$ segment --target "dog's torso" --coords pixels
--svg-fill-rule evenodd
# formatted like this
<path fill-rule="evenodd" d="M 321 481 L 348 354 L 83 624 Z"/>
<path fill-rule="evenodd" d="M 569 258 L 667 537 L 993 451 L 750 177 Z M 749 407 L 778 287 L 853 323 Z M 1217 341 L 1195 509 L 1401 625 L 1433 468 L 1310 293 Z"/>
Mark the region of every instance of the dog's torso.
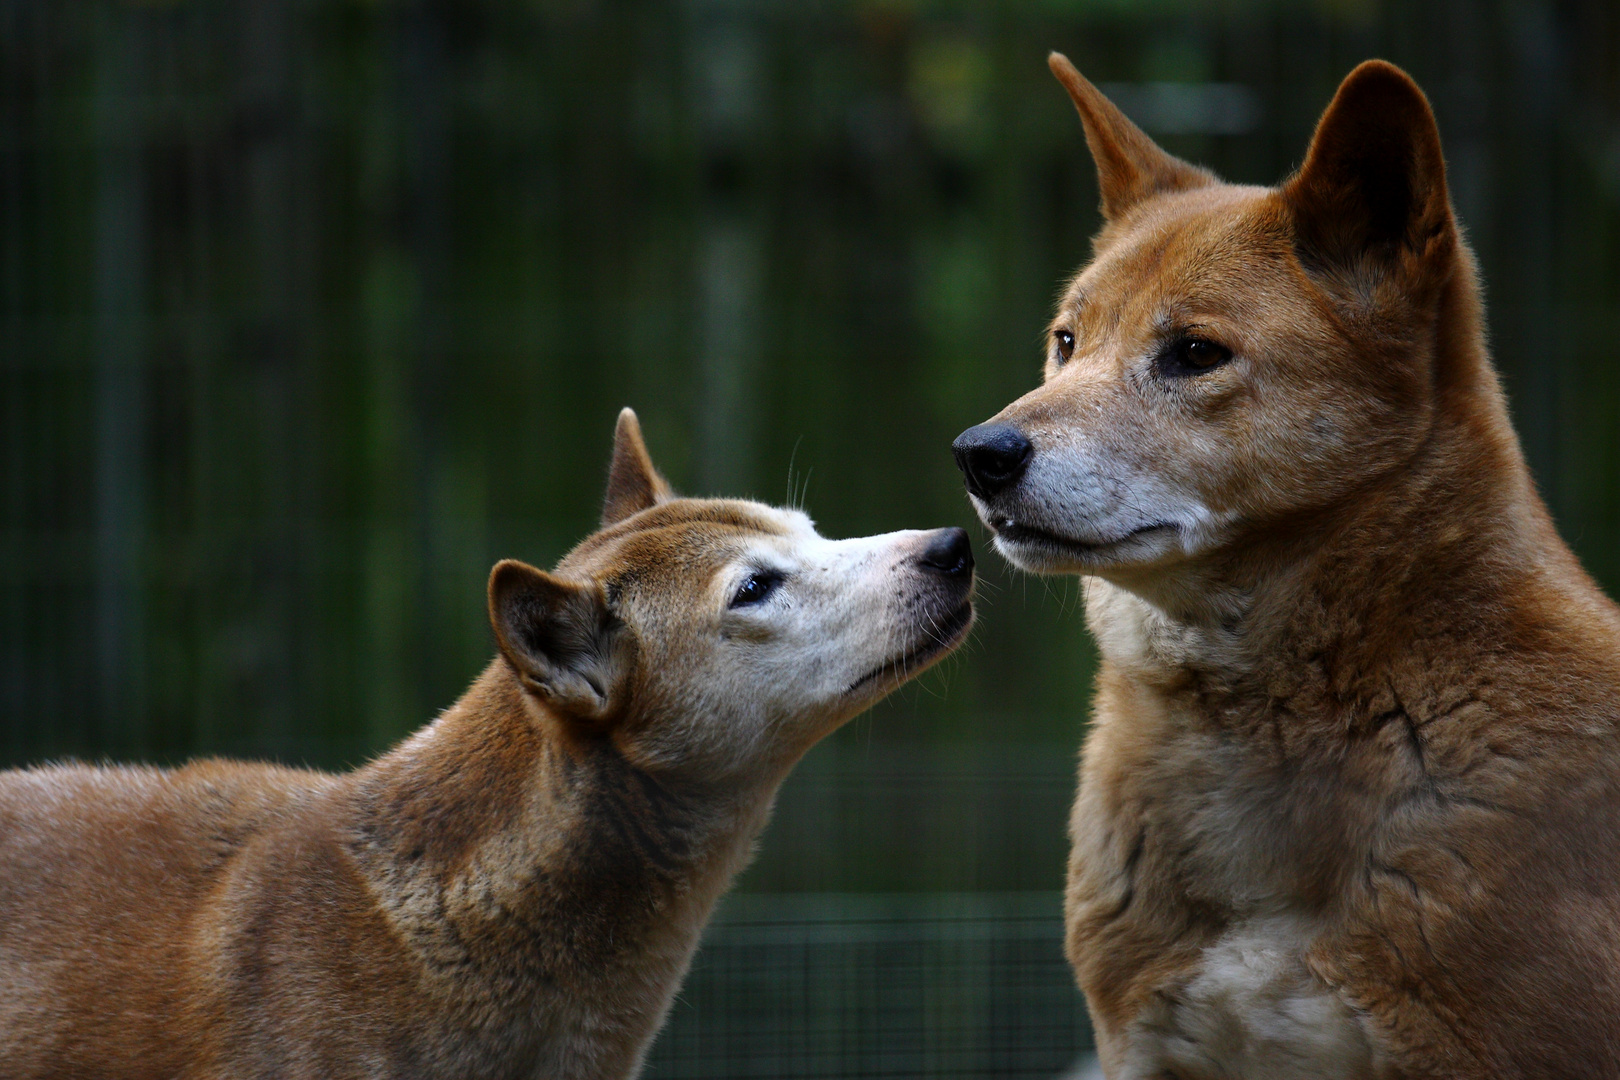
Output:
<path fill-rule="evenodd" d="M 1250 785 L 1268 770 L 1242 746 L 1198 726 L 1175 701 L 1120 680 L 1109 671 L 1085 750 L 1081 790 L 1074 809 L 1067 904 L 1070 955 L 1090 1000 L 1102 1047 L 1117 1077 L 1239 1075 L 1260 1077 L 1365 1076 L 1372 1046 L 1352 1007 L 1308 967 L 1308 952 L 1323 930 L 1322 917 L 1303 904 L 1296 888 L 1303 870 L 1270 836 L 1256 835 L 1255 825 L 1274 815 L 1273 800 L 1285 794 L 1274 774 L 1262 788 Z"/>
<path fill-rule="evenodd" d="M 413 789 L 387 757 L 359 774 L 339 775 L 207 760 L 175 770 L 62 766 L 0 774 L 0 1023 L 0 1074 L 17 1077 L 224 1078 L 250 1077 L 620 1077 L 633 1072 L 695 948 L 697 929 L 763 822 L 769 799 L 757 799 L 739 836 L 723 836 L 713 819 L 662 806 L 647 812 L 644 783 L 624 769 L 587 763 L 574 769 L 575 807 L 540 815 L 518 805 L 519 841 L 544 869 L 529 881 L 477 864 L 512 858 L 511 838 L 469 839 L 465 793 Z M 605 817 L 634 824 L 648 842 L 672 844 L 647 821 L 670 821 L 695 852 L 700 870 L 679 880 L 644 867 L 594 824 Z M 502 775 L 465 763 L 475 781 L 498 792 L 536 775 Z"/>
<path fill-rule="evenodd" d="M 103 1069 L 124 1076 L 200 1075 L 182 1064 L 196 1062 L 200 1047 L 190 1035 L 237 937 L 251 938 L 265 927 L 230 927 L 210 918 L 210 909 L 236 889 L 238 877 L 262 864 L 266 845 L 328 794 L 334 778 L 295 770 L 201 762 L 171 773 L 155 769 L 60 766 L 0 775 L 0 963 L 0 1058 L 8 1075 L 91 1075 Z M 300 868 L 281 864 L 271 871 L 296 876 Z M 67 1002 L 84 1002 L 84 1008 L 64 1009 Z"/>
<path fill-rule="evenodd" d="M 1445 597 L 1404 627 L 1405 649 L 1374 666 L 1363 649 L 1341 656 L 1328 634 L 1296 627 L 1289 636 L 1307 645 L 1252 672 L 1187 675 L 1189 636 L 1171 632 L 1134 597 L 1100 583 L 1090 594 L 1090 616 L 1106 655 L 1072 823 L 1068 946 L 1115 1077 L 1366 1077 L 1488 1075 L 1605 1076 L 1620 1070 L 1620 1041 L 1592 1040 L 1620 1007 L 1620 628 L 1609 611 L 1541 580 L 1525 600 L 1502 605 L 1518 622 L 1494 628 L 1441 618 Z M 1428 640 L 1411 634 L 1411 625 L 1447 627 Z M 1588 646 L 1584 659 L 1558 646 L 1572 639 Z"/>

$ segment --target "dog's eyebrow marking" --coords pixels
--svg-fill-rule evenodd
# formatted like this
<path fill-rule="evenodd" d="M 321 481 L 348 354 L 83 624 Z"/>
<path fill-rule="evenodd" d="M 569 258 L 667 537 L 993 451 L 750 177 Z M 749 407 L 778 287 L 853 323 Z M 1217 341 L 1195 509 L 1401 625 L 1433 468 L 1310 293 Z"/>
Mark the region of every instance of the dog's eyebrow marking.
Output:
<path fill-rule="evenodd" d="M 625 533 L 686 524 L 712 524 L 774 535 L 785 535 L 789 530 L 777 515 L 760 514 L 747 504 L 728 500 L 678 499 L 649 510 L 631 519 L 635 526 Z"/>
<path fill-rule="evenodd" d="M 717 526 L 723 531 L 782 536 L 789 535 L 790 527 L 779 515 L 760 513 L 747 504 L 738 501 L 678 498 L 635 515 L 621 523 L 592 535 L 578 545 L 565 559 L 571 561 L 632 536 L 691 525 Z"/>

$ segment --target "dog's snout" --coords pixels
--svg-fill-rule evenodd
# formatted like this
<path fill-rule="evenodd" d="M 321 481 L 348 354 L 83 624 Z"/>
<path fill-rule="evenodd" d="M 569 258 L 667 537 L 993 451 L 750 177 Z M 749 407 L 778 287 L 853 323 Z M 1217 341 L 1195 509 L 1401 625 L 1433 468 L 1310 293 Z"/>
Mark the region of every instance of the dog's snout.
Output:
<path fill-rule="evenodd" d="M 952 444 L 956 462 L 963 473 L 968 490 L 981 498 L 989 498 L 1013 484 L 1023 473 L 1033 452 L 1033 445 L 1018 429 L 1006 424 L 983 424 L 965 430 Z"/>
<path fill-rule="evenodd" d="M 965 530 L 959 527 L 952 527 L 936 531 L 917 560 L 922 566 L 946 576 L 958 576 L 972 573 L 974 565 L 970 540 Z"/>

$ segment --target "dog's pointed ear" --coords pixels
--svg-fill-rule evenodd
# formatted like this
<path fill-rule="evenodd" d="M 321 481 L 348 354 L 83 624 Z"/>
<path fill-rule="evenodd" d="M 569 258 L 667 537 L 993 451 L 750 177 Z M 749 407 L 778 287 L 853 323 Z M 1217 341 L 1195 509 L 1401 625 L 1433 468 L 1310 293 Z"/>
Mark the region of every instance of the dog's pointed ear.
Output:
<path fill-rule="evenodd" d="M 1216 178 L 1211 173 L 1172 156 L 1157 145 L 1090 82 L 1083 77 L 1063 54 L 1054 52 L 1049 55 L 1049 67 L 1068 92 L 1081 119 L 1087 143 L 1097 167 L 1102 213 L 1106 220 L 1117 220 L 1141 200 L 1156 194 L 1193 189 L 1214 183 Z"/>
<path fill-rule="evenodd" d="M 1294 220 L 1298 248 L 1307 266 L 1358 266 L 1368 255 L 1386 263 L 1408 253 L 1425 260 L 1448 251 L 1455 237 L 1439 131 L 1428 101 L 1416 83 L 1400 69 L 1382 60 L 1362 62 L 1346 77 L 1319 122 L 1300 172 L 1281 188 Z"/>
<path fill-rule="evenodd" d="M 653 465 L 646 448 L 635 411 L 627 407 L 621 411 L 616 425 L 613 451 L 600 526 L 606 528 L 640 511 L 672 498 L 671 488 Z"/>
<path fill-rule="evenodd" d="M 503 560 L 493 568 L 488 585 L 489 618 L 501 653 L 527 690 L 570 716 L 587 721 L 599 721 L 611 712 L 621 665 L 614 639 L 617 625 L 597 587 L 563 579 L 514 560 Z"/>

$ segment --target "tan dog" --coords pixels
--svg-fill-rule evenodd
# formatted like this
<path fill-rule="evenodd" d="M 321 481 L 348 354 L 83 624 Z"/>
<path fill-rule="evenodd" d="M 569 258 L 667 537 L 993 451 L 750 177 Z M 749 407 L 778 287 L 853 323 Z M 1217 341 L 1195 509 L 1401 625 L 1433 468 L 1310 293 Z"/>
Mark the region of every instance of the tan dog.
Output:
<path fill-rule="evenodd" d="M 1068 951 L 1092 1010 L 1103 1063 L 1111 1078 L 1620 1077 L 1620 616 L 1561 543 L 1529 476 L 1487 354 L 1476 269 L 1452 215 L 1436 123 L 1420 90 L 1396 67 L 1371 61 L 1349 75 L 1321 120 L 1300 172 L 1277 189 L 1232 186 L 1161 151 L 1057 54 L 1051 67 L 1072 95 L 1098 168 L 1105 221 L 1092 260 L 1065 290 L 1051 328 L 1044 383 L 955 444 L 976 507 L 1010 561 L 1031 571 L 1087 574 L 1087 616 L 1103 654 L 1094 724 L 1085 746 L 1067 891 Z"/>
<path fill-rule="evenodd" d="M 786 772 L 812 744 L 961 642 L 971 621 L 972 558 L 962 529 L 825 541 L 802 514 L 740 501 L 675 499 L 651 466 L 629 409 L 620 418 L 602 529 L 548 574 L 513 561 L 496 565 L 489 584 L 490 615 L 501 654 L 441 718 L 371 764 L 346 776 L 207 760 L 176 770 L 63 766 L 0 774 L 0 1076 L 112 1078 L 620 1078 L 634 1075 L 683 975 L 712 906 L 746 859 Z"/>

